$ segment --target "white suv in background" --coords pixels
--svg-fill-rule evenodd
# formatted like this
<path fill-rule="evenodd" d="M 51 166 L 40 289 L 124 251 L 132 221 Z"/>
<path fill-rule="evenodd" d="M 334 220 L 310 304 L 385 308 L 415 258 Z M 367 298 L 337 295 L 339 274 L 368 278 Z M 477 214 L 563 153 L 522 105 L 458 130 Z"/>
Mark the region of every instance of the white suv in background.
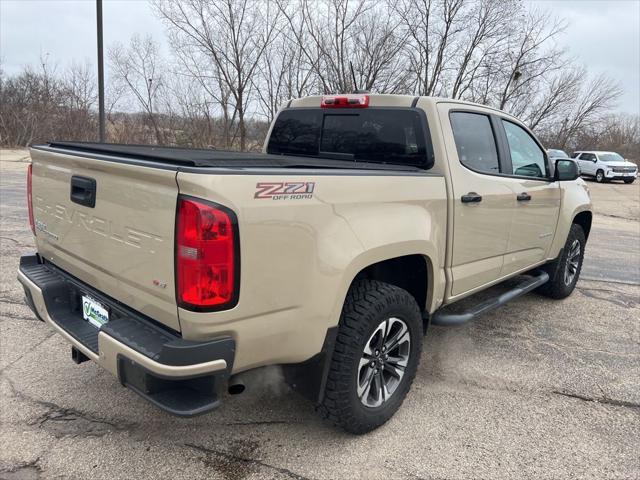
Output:
<path fill-rule="evenodd" d="M 581 175 L 595 178 L 598 183 L 613 180 L 622 180 L 628 184 L 633 183 L 637 176 L 638 167 L 633 163 L 626 160 L 620 155 L 614 152 L 598 151 L 578 151 L 573 153 L 573 157 L 579 164 Z"/>

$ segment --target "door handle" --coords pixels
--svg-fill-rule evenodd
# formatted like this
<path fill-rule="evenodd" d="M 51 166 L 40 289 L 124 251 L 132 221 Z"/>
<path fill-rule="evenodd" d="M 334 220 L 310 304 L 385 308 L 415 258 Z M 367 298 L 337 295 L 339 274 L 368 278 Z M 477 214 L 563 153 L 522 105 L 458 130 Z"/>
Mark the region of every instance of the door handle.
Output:
<path fill-rule="evenodd" d="M 478 203 L 482 201 L 482 196 L 478 194 L 475 192 L 470 192 L 467 194 L 462 196 L 461 198 L 461 202 L 464 203 Z"/>
<path fill-rule="evenodd" d="M 524 192 L 522 193 L 517 195 L 517 201 L 530 201 L 532 197 L 528 193 Z"/>
<path fill-rule="evenodd" d="M 70 200 L 75 203 L 86 206 L 90 208 L 94 208 L 96 199 L 96 180 L 92 178 L 73 175 L 71 179 L 71 183 Z"/>

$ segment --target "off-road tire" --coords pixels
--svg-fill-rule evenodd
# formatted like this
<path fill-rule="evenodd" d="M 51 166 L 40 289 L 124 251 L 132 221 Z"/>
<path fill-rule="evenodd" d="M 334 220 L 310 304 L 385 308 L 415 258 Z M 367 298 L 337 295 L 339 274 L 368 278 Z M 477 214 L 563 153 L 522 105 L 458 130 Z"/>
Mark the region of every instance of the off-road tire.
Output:
<path fill-rule="evenodd" d="M 391 418 L 401 405 L 409 390 L 416 373 L 422 349 L 423 331 L 421 312 L 413 296 L 403 289 L 382 282 L 370 280 L 359 280 L 352 285 L 347 295 L 341 316 L 334 351 L 332 357 L 323 399 L 318 408 L 320 415 L 335 425 L 351 433 L 358 434 L 366 433 L 382 425 Z M 400 318 L 406 325 L 410 335 L 409 359 L 402 378 L 395 391 L 381 406 L 373 408 L 365 406 L 357 395 L 358 367 L 366 343 L 382 321 L 391 317 Z"/>
<path fill-rule="evenodd" d="M 632 184 L 635 180 L 635 178 L 630 178 L 632 179 L 625 179 L 623 180 L 625 184 Z"/>
<path fill-rule="evenodd" d="M 584 232 L 581 226 L 574 223 L 571 227 L 565 245 L 559 258 L 548 264 L 544 267 L 550 277 L 549 281 L 537 289 L 538 292 L 548 297 L 556 299 L 562 299 L 567 297 L 572 293 L 579 278 L 584 258 L 584 251 L 586 243 Z M 565 281 L 565 271 L 569 258 L 571 247 L 577 239 L 580 245 L 580 250 L 576 272 L 571 281 L 567 284 Z"/>
<path fill-rule="evenodd" d="M 596 173 L 595 179 L 597 183 L 603 183 L 607 180 L 606 179 L 604 175 L 604 171 L 602 170 L 598 170 Z"/>

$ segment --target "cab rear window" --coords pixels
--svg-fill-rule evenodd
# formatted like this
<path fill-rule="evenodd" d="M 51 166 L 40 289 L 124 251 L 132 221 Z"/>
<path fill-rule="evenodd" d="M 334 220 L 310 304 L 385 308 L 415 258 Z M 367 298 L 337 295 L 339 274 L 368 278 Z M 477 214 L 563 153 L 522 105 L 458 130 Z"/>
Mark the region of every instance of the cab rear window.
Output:
<path fill-rule="evenodd" d="M 318 109 L 292 109 L 282 111 L 276 120 L 267 147 L 267 153 L 275 154 L 297 155 L 364 162 L 385 163 L 412 166 L 426 169 L 434 165 L 430 146 L 426 138 L 426 126 L 421 115 L 414 109 L 346 109 L 341 111 Z"/>

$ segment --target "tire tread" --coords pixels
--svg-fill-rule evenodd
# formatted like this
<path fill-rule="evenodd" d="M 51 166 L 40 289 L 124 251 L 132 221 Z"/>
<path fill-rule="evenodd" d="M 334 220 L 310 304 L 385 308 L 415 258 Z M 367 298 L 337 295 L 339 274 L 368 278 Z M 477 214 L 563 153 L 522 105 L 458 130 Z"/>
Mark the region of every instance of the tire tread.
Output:
<path fill-rule="evenodd" d="M 539 293 L 550 298 L 557 299 L 562 299 L 567 297 L 572 293 L 579 278 L 583 263 L 582 258 L 579 264 L 575 280 L 571 286 L 567 286 L 564 282 L 564 267 L 568 254 L 568 248 L 575 239 L 580 240 L 583 256 L 586 242 L 584 232 L 580 225 L 574 223 L 571 227 L 561 256 L 544 267 L 550 277 L 549 281 L 537 289 Z"/>
<path fill-rule="evenodd" d="M 347 295 L 339 323 L 339 327 L 322 402 L 317 408 L 320 415 L 333 424 L 353 433 L 365 433 L 381 425 L 388 420 L 395 410 L 379 419 L 366 421 L 359 417 L 352 407 L 349 397 L 353 373 L 351 366 L 360 358 L 362 345 L 369 330 L 379 314 L 389 304 L 403 305 L 412 311 L 415 318 L 406 320 L 415 322 L 416 318 L 421 320 L 419 308 L 413 297 L 401 288 L 375 280 L 358 280 L 352 286 Z M 394 394 L 401 398 L 397 409 L 408 392 L 416 372 L 421 350 L 421 341 L 418 341 L 417 362 L 414 358 L 414 367 L 405 371 L 406 380 Z"/>

